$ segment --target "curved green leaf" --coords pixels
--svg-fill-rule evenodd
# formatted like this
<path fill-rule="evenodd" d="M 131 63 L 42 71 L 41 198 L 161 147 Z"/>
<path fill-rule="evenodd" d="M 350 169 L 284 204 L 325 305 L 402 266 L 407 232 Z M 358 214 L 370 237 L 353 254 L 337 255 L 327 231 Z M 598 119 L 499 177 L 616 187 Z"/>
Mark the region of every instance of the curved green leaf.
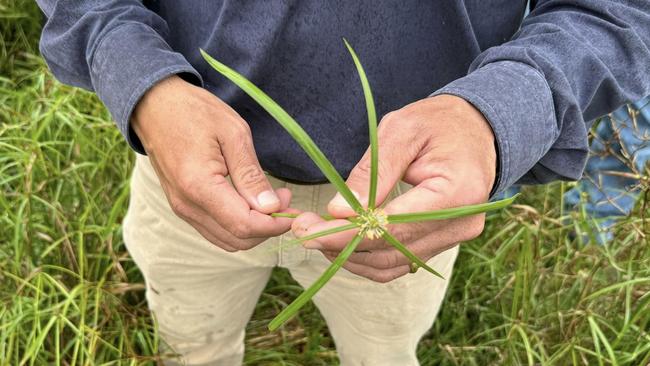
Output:
<path fill-rule="evenodd" d="M 345 182 L 331 163 L 322 152 L 311 138 L 293 118 L 273 100 L 265 93 L 243 76 L 232 69 L 216 60 L 201 49 L 201 54 L 208 63 L 212 67 L 243 90 L 270 114 L 293 138 L 303 149 L 342 196 L 355 211 L 360 212 L 362 208 L 358 200 L 347 186 Z"/>
<path fill-rule="evenodd" d="M 372 93 L 366 74 L 356 53 L 346 39 L 344 38 L 344 43 L 352 57 L 358 73 L 363 89 L 368 117 L 371 162 L 370 173 L 369 199 L 368 208 L 372 209 L 375 208 L 376 202 L 376 197 L 378 174 L 378 147 L 377 124 L 377 116 Z"/>

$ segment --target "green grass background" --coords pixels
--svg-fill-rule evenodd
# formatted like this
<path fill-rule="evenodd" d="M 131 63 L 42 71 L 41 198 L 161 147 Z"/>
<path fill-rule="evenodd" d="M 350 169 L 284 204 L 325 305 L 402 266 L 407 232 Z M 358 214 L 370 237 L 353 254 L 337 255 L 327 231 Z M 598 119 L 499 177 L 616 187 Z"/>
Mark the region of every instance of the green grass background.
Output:
<path fill-rule="evenodd" d="M 0 0 L 0 365 L 149 365 L 159 361 L 156 330 L 146 305 L 142 278 L 123 246 L 120 223 L 128 203 L 128 180 L 134 157 L 103 107 L 94 94 L 59 84 L 48 71 L 37 49 L 41 18 L 33 1 Z M 646 365 L 650 364 L 650 250 L 646 220 L 648 198 L 645 191 L 633 214 L 615 227 L 616 242 L 608 246 L 587 245 L 568 236 L 572 230 L 583 231 L 590 219 L 582 211 L 562 212 L 561 197 L 570 184 L 557 184 L 526 189 L 517 206 L 490 216 L 483 236 L 463 245 L 446 299 L 435 325 L 422 341 L 417 353 L 423 365 Z M 270 319 L 302 291 L 285 270 L 276 270 L 247 329 L 246 365 L 329 365 L 338 363 L 331 338 L 318 311 L 310 304 L 282 330 L 271 334 L 265 329 Z"/>

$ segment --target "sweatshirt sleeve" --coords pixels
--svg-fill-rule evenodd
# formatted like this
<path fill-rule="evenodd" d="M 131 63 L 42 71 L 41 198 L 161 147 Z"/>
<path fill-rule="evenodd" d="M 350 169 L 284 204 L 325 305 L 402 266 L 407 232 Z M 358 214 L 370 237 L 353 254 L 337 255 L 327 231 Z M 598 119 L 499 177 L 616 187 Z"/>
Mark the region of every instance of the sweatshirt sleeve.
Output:
<path fill-rule="evenodd" d="M 612 111 L 622 104 L 640 99 L 650 93 L 650 0 L 539 0 L 537 6 L 524 20 L 520 29 L 511 40 L 501 45 L 487 49 L 473 62 L 467 75 L 450 83 L 433 94 L 451 94 L 464 98 L 481 111 L 489 122 L 495 135 L 498 151 L 498 174 L 493 193 L 502 191 L 516 182 L 526 184 L 544 183 L 555 180 L 576 180 L 580 178 L 588 155 L 587 132 L 591 121 Z"/>
<path fill-rule="evenodd" d="M 40 39 L 40 50 L 54 76 L 62 82 L 94 91 L 106 106 L 129 143 L 137 151 L 143 153 L 143 148 L 136 135 L 128 125 L 133 109 L 143 94 L 157 82 L 173 74 L 177 74 L 196 85 L 202 85 L 201 76 L 180 53 L 174 52 L 165 40 L 168 29 L 165 21 L 136 0 L 37 0 L 47 19 Z"/>

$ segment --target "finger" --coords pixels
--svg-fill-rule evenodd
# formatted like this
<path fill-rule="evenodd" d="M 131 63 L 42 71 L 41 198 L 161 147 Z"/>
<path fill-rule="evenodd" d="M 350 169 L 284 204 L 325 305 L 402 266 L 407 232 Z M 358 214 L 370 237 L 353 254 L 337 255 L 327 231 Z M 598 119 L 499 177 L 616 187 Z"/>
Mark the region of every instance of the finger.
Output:
<path fill-rule="evenodd" d="M 281 204 L 280 199 L 275 192 L 272 187 L 260 165 L 254 149 L 250 132 L 244 122 L 242 121 L 243 126 L 238 127 L 224 133 L 224 137 L 219 140 L 219 144 L 227 166 L 230 177 L 237 191 L 248 203 L 252 208 L 262 213 L 268 214 L 279 211 Z"/>
<path fill-rule="evenodd" d="M 476 202 L 470 201 L 469 195 L 457 194 L 454 187 L 450 187 L 449 181 L 441 177 L 427 179 L 403 194 L 397 197 L 386 205 L 385 210 L 387 214 L 391 214 L 428 211 L 459 206 Z M 485 214 L 479 214 L 460 218 L 445 220 L 434 220 L 425 222 L 393 225 L 389 226 L 391 231 L 403 243 L 414 243 L 425 236 L 436 235 L 444 242 L 459 242 L 473 239 L 482 232 L 484 226 Z"/>
<path fill-rule="evenodd" d="M 450 194 L 450 190 L 445 187 L 446 181 L 441 178 L 431 178 L 423 181 L 419 184 L 401 195 L 395 198 L 384 207 L 385 212 L 389 215 L 394 214 L 420 212 L 440 209 L 450 207 L 451 203 Z M 449 224 L 449 220 L 441 221 L 434 220 L 425 222 L 391 225 L 391 232 L 401 241 L 406 244 L 413 243 L 422 237 L 427 236 L 431 233 L 442 229 Z"/>
<path fill-rule="evenodd" d="M 385 283 L 410 273 L 410 266 L 408 265 L 400 266 L 387 269 L 378 269 L 346 261 L 343 266 L 344 268 L 353 273 L 376 282 Z M 326 258 L 333 262 L 336 257 L 329 254 L 325 254 Z"/>
<path fill-rule="evenodd" d="M 445 178 L 439 177 L 435 177 L 424 180 L 409 190 L 394 199 L 386 205 L 384 209 L 387 214 L 391 214 L 417 212 L 435 210 L 445 208 L 452 207 L 456 195 L 453 188 Z"/>
<path fill-rule="evenodd" d="M 348 220 L 341 219 L 326 221 L 319 216 L 313 213 L 304 213 L 296 219 L 292 228 L 295 235 L 299 238 L 319 233 L 319 232 L 351 224 Z M 340 250 L 347 245 L 354 236 L 359 231 L 355 229 L 331 234 L 317 239 L 309 240 L 303 243 L 303 246 L 308 249 L 319 249 Z"/>
<path fill-rule="evenodd" d="M 280 200 L 280 209 L 276 212 L 281 213 L 300 215 L 303 212 L 299 209 L 290 207 L 292 195 L 291 191 L 287 188 L 279 188 L 275 190 L 275 194 L 276 193 Z M 293 221 L 295 220 L 291 219 L 293 223 Z"/>
<path fill-rule="evenodd" d="M 235 252 L 239 250 L 239 249 L 227 244 L 215 236 L 212 231 L 201 224 L 195 221 L 191 220 L 187 222 L 201 235 L 208 241 L 216 246 L 229 252 Z"/>
<path fill-rule="evenodd" d="M 188 202 L 188 208 L 183 212 L 178 215 L 192 226 L 203 236 L 209 241 L 218 246 L 231 251 L 250 249 L 266 239 L 266 237 L 254 237 L 242 239 L 235 236 L 227 230 L 206 212 L 200 207 Z"/>
<path fill-rule="evenodd" d="M 276 195 L 280 198 L 280 207 L 278 212 L 289 213 L 300 213 L 301 211 L 297 209 L 289 207 L 291 202 L 292 192 L 287 188 L 279 188 L 275 190 Z"/>
<path fill-rule="evenodd" d="M 298 238 L 308 235 L 306 233 L 309 227 L 315 224 L 320 223 L 325 221 L 322 217 L 312 212 L 306 212 L 301 214 L 297 217 L 293 221 L 291 229 L 293 234 Z"/>
<path fill-rule="evenodd" d="M 197 232 L 207 240 L 216 246 L 229 252 L 234 252 L 238 249 L 226 243 L 234 241 L 228 241 L 224 242 L 223 238 L 227 238 L 228 234 L 226 230 L 221 229 L 219 225 L 215 222 L 209 216 L 201 215 L 201 208 L 188 201 L 183 207 L 188 207 L 179 211 L 179 204 L 174 202 L 171 198 L 172 186 L 162 173 L 161 175 L 156 159 L 151 153 L 149 157 L 153 168 L 159 180 L 162 189 L 167 199 L 168 204 L 177 216 L 194 228 Z M 218 228 L 219 234 L 212 233 L 217 229 L 214 228 Z"/>
<path fill-rule="evenodd" d="M 234 236 L 222 227 L 206 213 L 204 214 L 198 214 L 190 224 L 196 228 L 205 238 L 214 244 L 226 250 L 231 251 L 244 250 L 251 249 L 268 238 L 266 237 L 254 237 L 246 239 L 241 239 Z M 288 213 L 299 213 L 299 210 L 288 208 L 291 197 L 291 191 L 285 188 L 275 190 L 281 200 L 281 211 Z"/>
<path fill-rule="evenodd" d="M 279 212 L 286 213 L 296 214 L 300 214 L 302 212 L 297 209 L 289 207 L 291 199 L 292 194 L 290 190 L 286 188 L 279 188 L 274 191 L 280 199 L 281 205 Z M 209 213 L 206 212 L 206 214 L 211 221 L 212 225 L 216 225 L 217 229 L 225 230 L 226 235 L 231 236 L 227 239 L 232 240 L 241 240 L 231 234 L 231 233 L 224 229 L 215 220 L 211 219 Z M 267 234 L 257 235 L 253 229 L 249 235 L 251 239 L 267 239 L 268 237 L 274 235 Z M 294 219 L 286 218 L 280 221 L 286 221 L 290 222 Z M 283 233 L 287 231 L 286 227 L 283 229 L 278 229 Z M 264 218 L 268 218 L 268 215 L 259 215 Z M 246 249 L 251 248 L 250 247 L 239 248 L 242 249 Z M 256 211 L 249 211 L 250 213 L 254 213 Z"/>
<path fill-rule="evenodd" d="M 374 250 L 368 252 L 356 252 L 351 255 L 347 261 L 377 269 L 386 269 L 406 265 L 410 265 L 411 261 L 395 248 Z M 431 258 L 446 250 L 447 250 L 459 244 L 446 238 L 442 239 L 432 235 L 408 246 L 408 249 L 416 256 L 426 263 Z"/>
<path fill-rule="evenodd" d="M 401 178 L 411 162 L 416 158 L 419 151 L 419 146 L 412 137 L 394 130 L 394 123 L 384 118 L 378 129 L 378 180 L 376 200 L 378 205 L 384 201 L 394 186 Z M 367 206 L 371 171 L 371 164 L 370 149 L 368 149 L 358 163 L 352 170 L 346 182 L 350 189 L 358 195 L 362 205 Z M 351 216 L 355 214 L 354 210 L 350 207 L 339 193 L 328 204 L 328 212 L 335 217 L 342 218 Z"/>
<path fill-rule="evenodd" d="M 286 232 L 291 224 L 291 219 L 285 218 L 275 219 L 255 211 L 251 211 L 249 204 L 236 192 L 232 186 L 223 176 L 224 171 L 222 162 L 217 159 L 208 161 L 200 166 L 186 165 L 174 184 L 166 179 L 164 175 L 159 173 L 158 165 L 152 155 L 151 160 L 169 204 L 174 213 L 192 225 L 199 223 L 202 227 L 201 231 L 195 227 L 204 237 L 214 243 L 214 236 L 223 243 L 235 243 L 242 239 L 257 238 L 266 238 Z M 276 193 L 280 201 L 280 208 L 289 213 L 298 213 L 297 210 L 288 208 L 291 198 L 291 191 L 285 188 L 279 188 Z M 237 249 L 246 249 L 258 244 L 245 242 L 239 245 Z M 211 238 L 206 238 L 207 232 L 211 232 Z M 229 244 L 232 248 L 235 244 Z"/>
<path fill-rule="evenodd" d="M 208 179 L 203 179 L 189 194 L 192 201 L 210 215 L 222 227 L 236 237 L 242 239 L 258 237 L 268 237 L 280 235 L 290 229 L 292 218 L 273 217 L 250 209 L 249 205 L 237 192 L 234 188 L 223 176 L 216 175 Z M 282 202 L 278 201 L 278 209 Z"/>

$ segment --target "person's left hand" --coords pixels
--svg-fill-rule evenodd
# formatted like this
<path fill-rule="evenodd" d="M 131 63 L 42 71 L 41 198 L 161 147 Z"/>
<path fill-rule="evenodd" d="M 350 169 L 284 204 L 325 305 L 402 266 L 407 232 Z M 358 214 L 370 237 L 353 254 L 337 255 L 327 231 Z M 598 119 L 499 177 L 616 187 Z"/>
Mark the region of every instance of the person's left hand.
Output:
<path fill-rule="evenodd" d="M 487 201 L 495 179 L 496 165 L 496 150 L 493 132 L 484 116 L 468 102 L 461 98 L 449 95 L 440 95 L 415 102 L 384 116 L 378 128 L 379 152 L 377 206 L 383 202 L 400 178 L 414 187 L 385 205 L 384 210 L 387 214 L 417 212 L 482 203 Z M 389 225 L 388 230 L 417 256 L 425 261 L 445 250 L 479 235 L 483 230 L 485 215 L 481 214 L 462 218 L 418 223 Z M 360 244 L 344 266 L 349 271 L 378 282 L 388 282 L 410 272 L 410 262 L 405 256 L 381 239 L 371 240 L 366 238 Z M 328 205 L 328 212 L 338 219 L 326 221 L 314 213 L 303 213 L 293 222 L 292 229 L 296 236 L 301 237 L 350 222 L 343 218 L 356 215 L 338 193 Z M 362 205 L 367 206 L 370 171 L 370 156 L 368 150 L 350 174 L 347 184 L 359 198 Z M 323 237 L 304 243 L 305 248 L 321 250 L 329 260 L 333 260 L 355 234 L 356 229 Z"/>

